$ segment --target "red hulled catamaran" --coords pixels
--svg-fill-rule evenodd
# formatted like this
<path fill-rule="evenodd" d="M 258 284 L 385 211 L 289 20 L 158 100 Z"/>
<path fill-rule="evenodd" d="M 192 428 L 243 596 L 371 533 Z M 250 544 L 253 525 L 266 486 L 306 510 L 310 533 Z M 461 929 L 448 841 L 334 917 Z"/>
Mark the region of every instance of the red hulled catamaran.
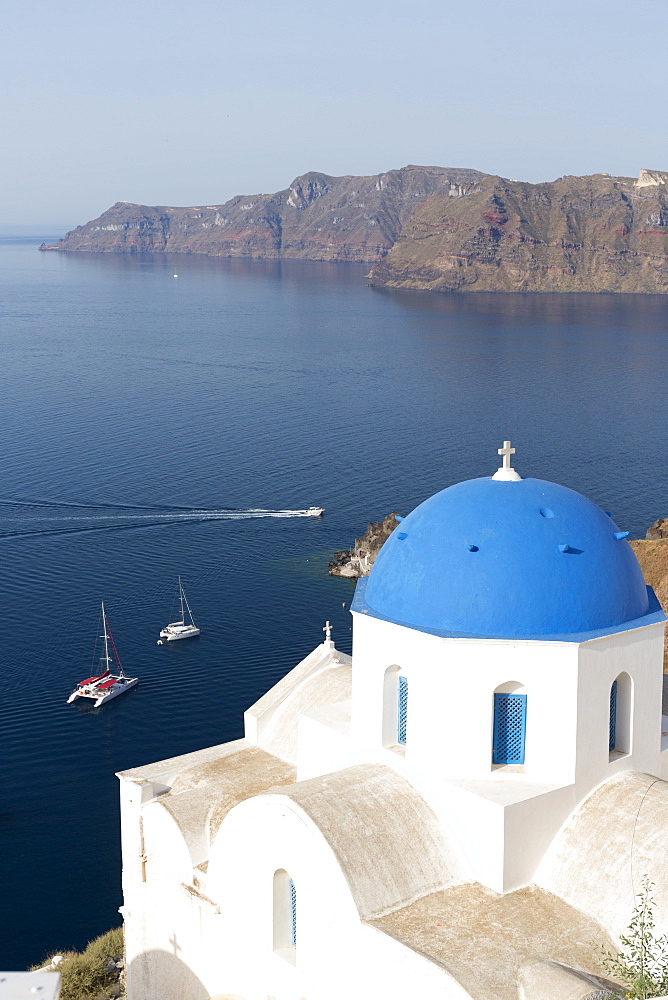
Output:
<path fill-rule="evenodd" d="M 138 682 L 138 678 L 129 677 L 125 675 L 106 616 L 103 601 L 101 608 L 101 614 L 103 629 L 104 654 L 100 659 L 100 664 L 104 668 L 101 674 L 91 677 L 79 682 L 67 701 L 71 703 L 78 698 L 87 698 L 93 700 L 95 709 L 135 686 Z M 113 654 L 113 659 L 109 654 L 109 643 Z"/>

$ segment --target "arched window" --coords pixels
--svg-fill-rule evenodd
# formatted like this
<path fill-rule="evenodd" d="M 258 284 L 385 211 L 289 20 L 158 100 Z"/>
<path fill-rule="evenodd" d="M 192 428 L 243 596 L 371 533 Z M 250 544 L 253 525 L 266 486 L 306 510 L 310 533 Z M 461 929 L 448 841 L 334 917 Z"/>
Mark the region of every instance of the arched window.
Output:
<path fill-rule="evenodd" d="M 610 689 L 609 703 L 608 746 L 610 754 L 631 754 L 632 734 L 632 719 L 633 685 L 632 678 L 624 671 L 613 682 Z"/>
<path fill-rule="evenodd" d="M 400 674 L 398 678 L 397 707 L 397 743 L 401 745 L 406 745 L 407 716 L 408 712 L 408 683 L 407 679 L 404 675 Z"/>
<path fill-rule="evenodd" d="M 273 949 L 291 961 L 294 961 L 294 954 L 297 943 L 297 896 L 295 884 L 287 872 L 282 869 L 275 872 L 273 882 Z"/>
<path fill-rule="evenodd" d="M 398 665 L 391 665 L 385 672 L 383 690 L 383 745 L 391 749 L 406 746 L 408 710 L 408 680 Z"/>
<path fill-rule="evenodd" d="M 493 737 L 492 760 L 493 765 L 524 765 L 525 755 L 527 696 L 523 693 L 518 693 L 518 689 L 522 689 L 522 685 L 516 682 L 509 682 L 498 687 L 494 693 L 493 718 Z"/>
<path fill-rule="evenodd" d="M 614 751 L 616 742 L 616 726 L 617 680 L 612 683 L 610 690 L 609 711 L 609 751 Z"/>
<path fill-rule="evenodd" d="M 292 879 L 289 880 L 290 900 L 290 908 L 291 946 L 296 949 L 297 939 L 297 901 L 295 884 Z"/>

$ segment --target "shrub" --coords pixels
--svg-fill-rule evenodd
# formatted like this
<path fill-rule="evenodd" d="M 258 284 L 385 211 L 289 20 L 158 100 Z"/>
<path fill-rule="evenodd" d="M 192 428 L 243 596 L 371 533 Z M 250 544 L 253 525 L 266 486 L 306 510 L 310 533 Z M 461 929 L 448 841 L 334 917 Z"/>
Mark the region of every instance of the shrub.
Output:
<path fill-rule="evenodd" d="M 61 973 L 61 987 L 60 1000 L 97 1000 L 101 997 L 108 997 L 110 991 L 119 981 L 118 969 L 108 970 L 109 959 L 123 955 L 124 947 L 123 932 L 122 928 L 116 928 L 91 941 L 83 952 L 62 952 L 63 960 L 57 967 L 57 971 Z"/>
<path fill-rule="evenodd" d="M 642 885 L 627 933 L 619 938 L 623 949 L 616 954 L 601 948 L 603 956 L 602 965 L 611 976 L 623 984 L 626 989 L 626 997 L 630 1000 L 642 1000 L 665 996 L 668 992 L 668 934 L 657 937 L 655 933 L 653 913 L 655 903 L 651 895 L 653 883 L 645 876 Z"/>

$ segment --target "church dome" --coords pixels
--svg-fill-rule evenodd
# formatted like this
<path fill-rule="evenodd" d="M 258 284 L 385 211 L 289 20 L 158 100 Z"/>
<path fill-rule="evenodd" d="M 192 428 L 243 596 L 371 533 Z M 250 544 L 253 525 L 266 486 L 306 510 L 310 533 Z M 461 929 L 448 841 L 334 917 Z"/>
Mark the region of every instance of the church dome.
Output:
<path fill-rule="evenodd" d="M 520 477 L 510 468 L 508 476 L 474 479 L 449 487 L 426 500 L 401 522 L 380 550 L 367 584 L 365 598 L 369 611 L 397 623 L 428 630 L 501 638 L 554 636 L 602 630 L 636 620 L 649 612 L 649 599 L 642 573 L 633 551 L 611 518 L 590 500 L 570 489 L 542 480 Z"/>

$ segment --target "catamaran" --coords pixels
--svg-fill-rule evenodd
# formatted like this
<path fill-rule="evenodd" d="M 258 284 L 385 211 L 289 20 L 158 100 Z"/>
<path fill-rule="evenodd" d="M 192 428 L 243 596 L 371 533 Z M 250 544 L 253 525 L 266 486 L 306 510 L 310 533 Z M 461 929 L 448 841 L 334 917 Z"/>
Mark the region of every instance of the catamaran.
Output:
<path fill-rule="evenodd" d="M 165 642 L 192 637 L 199 635 L 201 630 L 196 625 L 179 576 L 178 578 L 179 596 L 181 611 L 181 620 L 167 625 L 159 634 L 158 644 Z M 189 620 L 189 625 L 186 621 L 186 609 Z"/>
<path fill-rule="evenodd" d="M 104 669 L 100 675 L 90 677 L 78 683 L 76 687 L 67 700 L 69 704 L 79 698 L 86 698 L 94 700 L 94 707 L 97 708 L 135 686 L 138 682 L 138 678 L 129 677 L 125 675 L 106 616 L 103 601 L 101 607 L 101 614 L 103 629 L 104 654 L 100 659 L 100 664 Z M 113 652 L 113 659 L 109 654 L 109 643 Z M 116 665 L 112 672 L 112 664 Z"/>

